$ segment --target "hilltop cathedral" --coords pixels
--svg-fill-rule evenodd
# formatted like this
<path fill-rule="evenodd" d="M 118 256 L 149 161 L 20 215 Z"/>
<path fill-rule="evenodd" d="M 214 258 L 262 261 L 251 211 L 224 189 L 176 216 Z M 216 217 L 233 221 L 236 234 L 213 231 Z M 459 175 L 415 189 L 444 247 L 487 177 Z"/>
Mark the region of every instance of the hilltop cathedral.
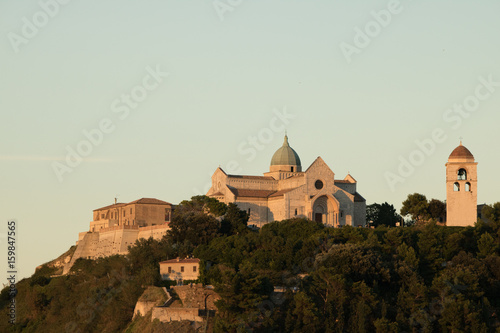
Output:
<path fill-rule="evenodd" d="M 343 179 L 335 179 L 335 174 L 319 156 L 304 172 L 298 154 L 291 148 L 285 135 L 283 145 L 276 151 L 271 160 L 270 170 L 262 176 L 234 175 L 226 174 L 219 166 L 212 176 L 212 185 L 206 195 L 225 203 L 236 203 L 239 208 L 248 212 L 250 217 L 248 224 L 260 227 L 267 223 L 297 217 L 304 217 L 334 227 L 347 225 L 354 226 L 365 226 L 366 218 L 366 200 L 356 191 L 357 181 L 349 174 Z"/>

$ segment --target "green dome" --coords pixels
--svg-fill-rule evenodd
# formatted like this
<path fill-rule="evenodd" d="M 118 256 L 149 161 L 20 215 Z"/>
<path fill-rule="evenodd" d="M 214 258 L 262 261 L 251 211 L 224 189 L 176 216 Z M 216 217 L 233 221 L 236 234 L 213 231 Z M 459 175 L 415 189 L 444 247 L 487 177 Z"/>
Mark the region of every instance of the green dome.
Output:
<path fill-rule="evenodd" d="M 287 135 L 285 135 L 283 146 L 278 149 L 274 154 L 271 161 L 271 166 L 276 165 L 288 165 L 301 167 L 301 162 L 299 157 L 295 150 L 289 146 L 288 139 Z"/>

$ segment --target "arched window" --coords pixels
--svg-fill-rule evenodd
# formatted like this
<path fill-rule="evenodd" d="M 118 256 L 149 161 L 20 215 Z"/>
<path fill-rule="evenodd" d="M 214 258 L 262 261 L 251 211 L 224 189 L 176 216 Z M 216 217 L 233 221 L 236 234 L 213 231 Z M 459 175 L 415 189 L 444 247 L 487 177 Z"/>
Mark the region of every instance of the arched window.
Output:
<path fill-rule="evenodd" d="M 462 168 L 458 170 L 458 175 L 457 179 L 460 180 L 466 180 L 467 178 L 467 174 L 466 170 Z"/>
<path fill-rule="evenodd" d="M 471 185 L 468 181 L 465 185 L 465 191 L 469 192 L 470 190 L 471 192 Z"/>
<path fill-rule="evenodd" d="M 298 211 L 296 207 L 295 212 L 295 216 L 297 216 Z"/>
<path fill-rule="evenodd" d="M 454 185 L 454 191 L 460 191 L 460 186 L 458 182 L 455 182 Z"/>

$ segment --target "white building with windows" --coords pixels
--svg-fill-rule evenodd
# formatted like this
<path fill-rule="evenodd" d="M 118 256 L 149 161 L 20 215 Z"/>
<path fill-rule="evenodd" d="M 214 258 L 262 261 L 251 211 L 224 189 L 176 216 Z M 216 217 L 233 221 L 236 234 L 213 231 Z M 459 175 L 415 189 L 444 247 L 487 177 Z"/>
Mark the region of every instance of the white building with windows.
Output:
<path fill-rule="evenodd" d="M 284 143 L 274 154 L 271 161 L 270 170 L 262 176 L 230 175 L 225 173 L 219 166 L 212 176 L 212 185 L 206 196 L 215 198 L 224 203 L 236 203 L 239 208 L 248 212 L 250 216 L 249 225 L 255 225 L 259 227 L 267 223 L 297 217 L 305 217 L 334 227 L 346 225 L 357 226 L 364 226 L 366 221 L 366 201 L 357 191 L 357 182 L 349 173 L 344 179 L 335 179 L 335 174 L 319 156 L 304 172 L 298 154 L 291 147 L 285 134 Z"/>
<path fill-rule="evenodd" d="M 185 259 L 175 258 L 177 259 L 168 260 L 160 262 L 160 273 L 162 280 L 177 281 L 184 281 L 197 280 L 199 276 L 199 267 L 200 259 L 194 258 L 189 258 Z"/>

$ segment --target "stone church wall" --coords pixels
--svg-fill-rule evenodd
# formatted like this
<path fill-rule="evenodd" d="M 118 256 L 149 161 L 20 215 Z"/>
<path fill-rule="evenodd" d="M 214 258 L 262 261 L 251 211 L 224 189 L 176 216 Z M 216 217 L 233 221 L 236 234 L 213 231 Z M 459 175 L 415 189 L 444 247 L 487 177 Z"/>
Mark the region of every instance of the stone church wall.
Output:
<path fill-rule="evenodd" d="M 248 212 L 250 208 L 250 217 L 247 225 L 256 225 L 257 227 L 261 227 L 261 221 L 267 221 L 270 212 L 268 207 L 268 203 L 267 199 L 250 199 L 244 198 L 244 201 L 237 200 L 236 203 L 239 208 L 247 212 Z"/>
<path fill-rule="evenodd" d="M 354 202 L 354 225 L 357 226 L 364 226 L 366 223 L 366 202 Z"/>
<path fill-rule="evenodd" d="M 269 217 L 268 218 L 268 222 L 279 221 L 286 219 L 285 204 L 285 202 L 284 197 L 279 197 L 277 198 L 269 198 L 268 203 L 269 209 L 271 213 Z"/>
<path fill-rule="evenodd" d="M 304 184 L 304 179 L 306 178 L 302 175 L 303 176 L 297 176 L 282 180 L 278 183 L 278 190 L 284 190 L 289 189 L 296 188 Z"/>
<path fill-rule="evenodd" d="M 228 185 L 233 187 L 240 188 L 258 190 L 278 190 L 277 182 L 274 180 L 249 179 L 244 178 L 228 177 Z"/>
<path fill-rule="evenodd" d="M 335 185 L 336 186 L 342 189 L 351 194 L 355 194 L 356 192 L 356 183 L 344 183 L 336 182 Z"/>

